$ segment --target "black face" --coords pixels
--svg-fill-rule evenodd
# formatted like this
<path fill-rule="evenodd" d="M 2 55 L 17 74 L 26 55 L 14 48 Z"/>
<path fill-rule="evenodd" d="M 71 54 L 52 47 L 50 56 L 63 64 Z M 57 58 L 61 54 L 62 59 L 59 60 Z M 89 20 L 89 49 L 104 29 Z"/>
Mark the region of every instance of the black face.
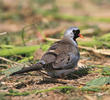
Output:
<path fill-rule="evenodd" d="M 74 39 L 78 38 L 79 36 L 80 30 L 78 28 L 77 30 L 73 30 L 74 35 Z"/>

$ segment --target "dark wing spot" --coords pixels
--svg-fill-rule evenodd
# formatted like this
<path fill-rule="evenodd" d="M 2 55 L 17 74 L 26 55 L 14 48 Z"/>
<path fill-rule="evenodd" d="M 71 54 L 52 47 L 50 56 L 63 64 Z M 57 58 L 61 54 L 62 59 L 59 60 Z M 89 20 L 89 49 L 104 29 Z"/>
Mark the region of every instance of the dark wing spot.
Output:
<path fill-rule="evenodd" d="M 49 50 L 54 50 L 58 47 L 55 45 L 54 45 L 50 47 Z"/>
<path fill-rule="evenodd" d="M 48 52 L 45 54 L 51 54 L 55 56 L 56 58 L 57 56 L 57 54 L 53 52 Z"/>

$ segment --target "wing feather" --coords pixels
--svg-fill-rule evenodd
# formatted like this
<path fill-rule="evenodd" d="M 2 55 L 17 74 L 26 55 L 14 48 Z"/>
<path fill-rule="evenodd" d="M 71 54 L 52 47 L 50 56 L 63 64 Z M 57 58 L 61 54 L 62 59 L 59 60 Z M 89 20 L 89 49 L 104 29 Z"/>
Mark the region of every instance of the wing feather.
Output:
<path fill-rule="evenodd" d="M 52 67 L 52 68 L 57 70 L 58 69 L 64 69 L 73 68 L 77 66 L 77 63 L 79 59 L 79 52 L 77 48 L 78 47 L 75 47 L 71 44 L 63 41 L 59 41 L 55 43 L 48 49 L 47 53 L 45 53 L 41 60 L 43 60 L 47 63 L 46 64 L 52 63 L 50 64 L 53 65 L 48 67 Z"/>

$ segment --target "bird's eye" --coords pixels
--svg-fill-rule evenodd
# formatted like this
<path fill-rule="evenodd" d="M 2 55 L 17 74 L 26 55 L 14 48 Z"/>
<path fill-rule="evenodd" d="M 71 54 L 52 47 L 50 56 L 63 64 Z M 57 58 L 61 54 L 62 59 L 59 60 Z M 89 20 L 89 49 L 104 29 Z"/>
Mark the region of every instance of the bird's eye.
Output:
<path fill-rule="evenodd" d="M 73 30 L 73 33 L 76 33 L 76 30 Z"/>
<path fill-rule="evenodd" d="M 74 35 L 75 34 L 79 34 L 80 32 L 80 30 L 73 30 Z"/>
<path fill-rule="evenodd" d="M 76 34 L 79 34 L 80 32 L 80 30 L 76 30 Z"/>

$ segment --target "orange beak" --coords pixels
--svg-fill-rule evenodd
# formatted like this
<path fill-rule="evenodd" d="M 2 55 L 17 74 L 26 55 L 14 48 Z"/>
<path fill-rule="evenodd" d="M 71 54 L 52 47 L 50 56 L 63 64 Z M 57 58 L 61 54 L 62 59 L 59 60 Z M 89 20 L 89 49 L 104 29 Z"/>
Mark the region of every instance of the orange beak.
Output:
<path fill-rule="evenodd" d="M 79 34 L 78 36 L 81 38 L 84 38 L 83 35 Z"/>

